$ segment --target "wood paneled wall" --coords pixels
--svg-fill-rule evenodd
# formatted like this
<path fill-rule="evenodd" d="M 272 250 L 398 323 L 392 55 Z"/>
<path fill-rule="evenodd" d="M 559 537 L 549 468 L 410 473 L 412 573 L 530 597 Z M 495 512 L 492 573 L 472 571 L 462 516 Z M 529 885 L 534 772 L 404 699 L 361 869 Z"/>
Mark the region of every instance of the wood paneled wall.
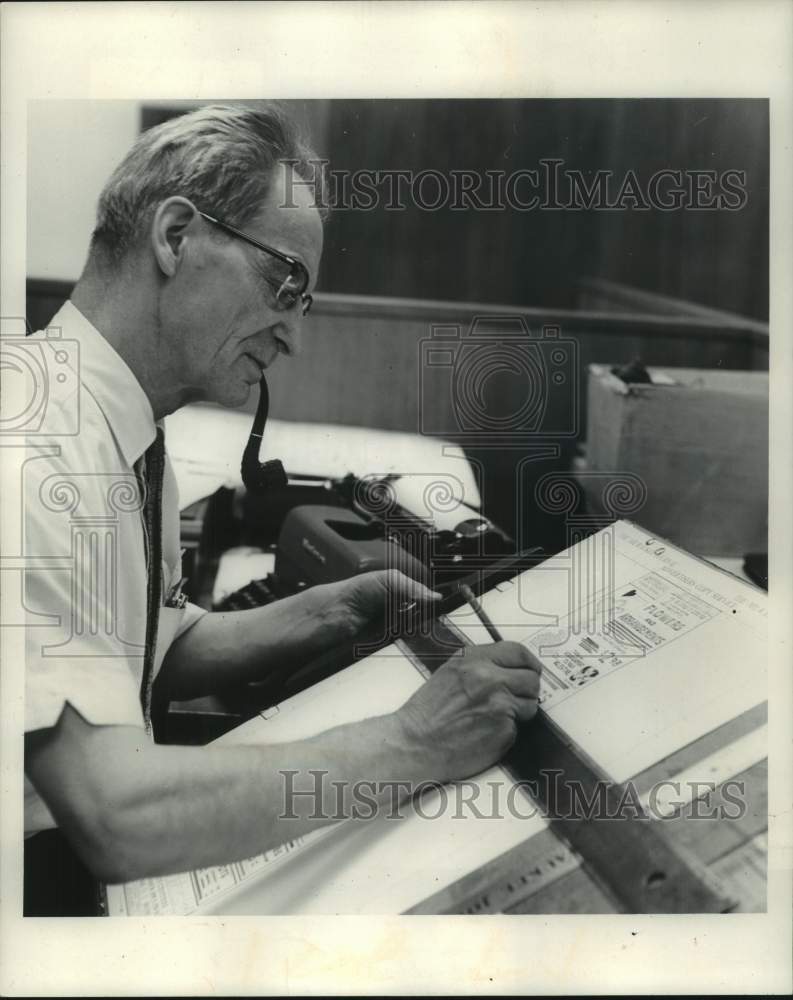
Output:
<path fill-rule="evenodd" d="M 645 364 L 728 369 L 767 368 L 767 331 L 759 324 L 724 323 L 697 316 L 656 316 L 639 314 L 571 311 L 414 300 L 318 295 L 310 319 L 303 328 L 303 356 L 274 368 L 271 381 L 272 412 L 282 418 L 354 424 L 412 432 L 425 427 L 437 428 L 440 435 L 458 431 L 450 372 L 445 391 L 421 397 L 422 370 L 433 327 L 458 326 L 463 343 L 477 317 L 522 317 L 531 335 L 526 344 L 542 341 L 543 327 L 558 326 L 560 338 L 572 340 L 578 353 L 577 377 L 563 392 L 580 392 L 579 414 L 585 414 L 586 366 L 592 362 L 627 362 L 639 356 Z M 506 392 L 511 384 L 516 397 L 502 401 L 504 409 L 516 411 L 526 390 L 519 378 L 503 382 Z M 432 387 L 440 389 L 445 384 L 441 378 L 432 378 Z M 586 431 L 582 421 L 578 438 Z M 491 334 L 494 344 L 501 342 Z"/>
<path fill-rule="evenodd" d="M 464 301 L 492 301 L 575 309 L 577 278 L 588 274 L 765 320 L 768 316 L 769 125 L 767 99 L 542 99 L 444 100 L 343 100 L 330 102 L 324 136 L 332 170 L 437 171 L 447 176 L 458 170 L 511 172 L 537 168 L 540 159 L 559 159 L 591 181 L 597 171 L 610 171 L 616 188 L 631 170 L 643 185 L 658 170 L 745 172 L 746 204 L 736 211 L 688 208 L 680 210 L 456 210 L 445 206 L 430 212 L 409 201 L 404 211 L 387 210 L 381 203 L 369 211 L 334 211 L 327 229 L 320 288 L 327 292 Z"/>
<path fill-rule="evenodd" d="M 688 300 L 651 292 L 620 283 L 594 278 L 585 277 L 580 280 L 577 307 L 579 311 L 639 314 L 661 316 L 678 316 L 700 318 L 716 326 L 736 328 L 751 338 L 752 347 L 749 356 L 751 363 L 744 367 L 760 370 L 767 370 L 769 363 L 769 328 L 767 323 L 726 311 L 712 308 Z"/>

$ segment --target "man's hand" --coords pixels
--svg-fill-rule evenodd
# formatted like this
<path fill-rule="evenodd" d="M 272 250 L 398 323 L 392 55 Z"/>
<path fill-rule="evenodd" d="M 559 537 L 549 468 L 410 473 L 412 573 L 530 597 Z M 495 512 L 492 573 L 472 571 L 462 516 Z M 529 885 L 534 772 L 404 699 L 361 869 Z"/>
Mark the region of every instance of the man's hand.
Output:
<path fill-rule="evenodd" d="M 434 602 L 441 596 L 395 568 L 362 574 L 334 583 L 314 586 L 300 595 L 303 605 L 302 609 L 311 621 L 320 629 L 328 644 L 338 643 L 355 637 L 370 623 L 383 622 L 385 626 L 395 625 L 400 619 L 401 609 L 416 602 Z"/>
<path fill-rule="evenodd" d="M 525 646 L 515 642 L 502 641 L 491 645 L 469 647 L 443 664 L 395 715 L 406 749 L 419 753 L 419 769 L 427 778 L 442 781 L 461 779 L 480 772 L 500 759 L 515 741 L 518 724 L 532 719 L 537 711 L 541 665 Z"/>

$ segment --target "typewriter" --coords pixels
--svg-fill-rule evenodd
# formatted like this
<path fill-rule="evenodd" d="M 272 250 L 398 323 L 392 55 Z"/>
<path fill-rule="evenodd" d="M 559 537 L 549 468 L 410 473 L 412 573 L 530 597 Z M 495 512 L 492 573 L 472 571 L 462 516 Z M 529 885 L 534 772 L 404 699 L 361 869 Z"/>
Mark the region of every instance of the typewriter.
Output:
<path fill-rule="evenodd" d="M 378 478 L 359 478 L 351 475 L 335 480 L 289 479 L 286 486 L 263 495 L 248 491 L 241 497 L 239 522 L 233 536 L 239 542 L 275 553 L 274 572 L 252 581 L 213 604 L 215 610 L 238 610 L 263 605 L 317 584 L 331 582 L 374 570 L 395 568 L 438 590 L 514 551 L 512 539 L 477 510 L 453 496 L 444 481 L 427 482 L 428 477 L 391 475 Z M 224 507 L 227 519 L 233 506 L 226 501 Z"/>

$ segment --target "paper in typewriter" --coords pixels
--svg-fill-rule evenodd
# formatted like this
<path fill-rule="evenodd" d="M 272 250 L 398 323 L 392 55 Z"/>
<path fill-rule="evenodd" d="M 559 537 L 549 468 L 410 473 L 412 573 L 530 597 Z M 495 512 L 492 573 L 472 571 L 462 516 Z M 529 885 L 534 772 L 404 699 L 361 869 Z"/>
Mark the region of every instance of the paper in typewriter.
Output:
<path fill-rule="evenodd" d="M 523 642 L 542 659 L 541 705 L 551 720 L 614 781 L 626 780 L 766 699 L 766 594 L 625 522 L 619 522 L 482 596 L 482 604 L 505 638 Z M 526 812 L 490 809 L 497 794 L 502 805 L 515 782 L 498 766 L 477 777 L 478 807 L 488 818 L 456 818 L 452 808 L 431 822 L 415 814 L 399 821 L 343 822 L 244 862 L 109 888 L 110 914 L 186 913 L 400 913 L 546 827 L 526 797 Z M 223 738 L 224 742 L 280 742 L 309 736 L 335 725 L 395 710 L 425 681 L 421 671 L 393 645 L 283 703 L 271 718 L 254 720 Z M 475 644 L 491 641 L 471 610 L 465 607 L 450 615 L 449 622 Z M 428 798 L 424 815 L 435 815 Z"/>

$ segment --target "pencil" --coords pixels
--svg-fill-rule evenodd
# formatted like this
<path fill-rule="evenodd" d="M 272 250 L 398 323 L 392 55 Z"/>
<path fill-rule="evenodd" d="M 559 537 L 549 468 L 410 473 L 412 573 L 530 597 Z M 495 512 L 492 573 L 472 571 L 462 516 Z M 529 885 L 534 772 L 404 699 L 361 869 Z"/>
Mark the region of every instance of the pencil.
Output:
<path fill-rule="evenodd" d="M 465 583 L 458 586 L 459 592 L 475 612 L 493 640 L 497 642 L 504 641 L 498 630 L 494 625 L 469 587 Z"/>

